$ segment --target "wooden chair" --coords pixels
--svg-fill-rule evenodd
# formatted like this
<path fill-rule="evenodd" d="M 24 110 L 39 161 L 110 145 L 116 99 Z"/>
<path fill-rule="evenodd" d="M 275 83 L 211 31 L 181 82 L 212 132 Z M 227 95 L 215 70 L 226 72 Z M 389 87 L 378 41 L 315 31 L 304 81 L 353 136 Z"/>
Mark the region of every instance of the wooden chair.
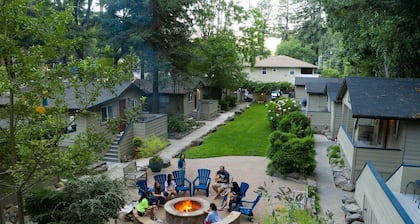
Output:
<path fill-rule="evenodd" d="M 178 192 L 182 191 L 181 192 L 189 191 L 190 196 L 190 198 L 192 193 L 191 190 L 192 186 L 190 181 L 185 177 L 185 171 L 181 170 L 177 170 L 172 172 L 176 185 L 176 191 Z M 188 185 L 184 184 L 187 183 Z"/>
<path fill-rule="evenodd" d="M 253 210 L 257 203 L 258 203 L 262 196 L 261 194 L 258 194 L 255 200 L 253 201 L 242 200 L 241 203 L 244 204 L 248 204 L 251 206 L 239 206 L 239 210 L 241 214 L 248 216 L 248 220 L 251 222 L 253 222 Z"/>
<path fill-rule="evenodd" d="M 135 185 L 138 180 L 143 179 L 147 180 L 147 167 L 143 166 L 139 166 L 135 161 L 128 163 L 123 169 L 124 180 L 127 186 L 137 186 Z"/>
<path fill-rule="evenodd" d="M 211 171 L 208 169 L 198 169 L 198 175 L 193 181 L 193 195 L 195 195 L 195 191 L 201 190 L 205 190 L 206 191 L 206 195 L 208 198 L 209 194 L 209 189 L 211 181 L 210 174 Z"/>

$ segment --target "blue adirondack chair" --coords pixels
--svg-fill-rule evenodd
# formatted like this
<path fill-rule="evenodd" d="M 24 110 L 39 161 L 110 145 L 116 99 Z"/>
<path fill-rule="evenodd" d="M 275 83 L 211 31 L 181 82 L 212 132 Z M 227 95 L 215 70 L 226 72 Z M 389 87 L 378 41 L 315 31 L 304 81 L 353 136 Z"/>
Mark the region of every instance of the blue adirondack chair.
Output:
<path fill-rule="evenodd" d="M 228 212 L 229 211 L 230 213 L 232 210 L 239 210 L 239 207 L 237 206 L 242 206 L 242 204 L 241 202 L 243 198 L 245 198 L 247 190 L 249 189 L 249 184 L 245 182 L 241 182 L 240 186 L 240 190 L 241 194 L 236 197 L 235 199 L 230 201 L 228 206 L 229 206 Z M 222 204 L 226 201 L 227 197 L 227 195 L 225 195 L 223 199 Z M 234 203 L 235 205 L 235 209 L 233 207 Z"/>
<path fill-rule="evenodd" d="M 167 194 L 165 190 L 165 183 L 167 180 L 167 175 L 165 174 L 159 174 L 154 176 L 154 179 L 157 183 L 158 181 L 160 185 L 163 192 L 166 197 L 167 195 Z"/>
<path fill-rule="evenodd" d="M 205 190 L 206 191 L 206 195 L 208 198 L 209 194 L 209 189 L 211 180 L 210 176 L 210 172 L 212 172 L 208 169 L 198 169 L 198 175 L 193 181 L 193 195 L 195 195 L 195 191 L 201 190 Z"/>
<path fill-rule="evenodd" d="M 138 180 L 136 183 L 137 188 L 138 186 L 138 195 L 141 196 L 142 194 L 142 192 L 147 192 L 149 190 L 147 185 L 147 181 L 145 180 Z"/>
<path fill-rule="evenodd" d="M 241 213 L 242 214 L 248 216 L 248 220 L 251 222 L 253 222 L 253 210 L 257 203 L 258 203 L 262 196 L 261 194 L 258 194 L 255 200 L 253 201 L 242 200 L 241 203 L 243 204 L 245 203 L 251 205 L 249 206 L 239 206 L 239 210 Z"/>
<path fill-rule="evenodd" d="M 176 185 L 176 191 L 178 192 L 182 191 L 181 192 L 189 191 L 190 196 L 190 198 L 192 193 L 191 190 L 192 186 L 191 185 L 191 181 L 188 180 L 185 176 L 185 171 L 181 170 L 177 170 L 172 172 Z M 187 184 L 187 185 L 185 184 L 186 182 Z"/>

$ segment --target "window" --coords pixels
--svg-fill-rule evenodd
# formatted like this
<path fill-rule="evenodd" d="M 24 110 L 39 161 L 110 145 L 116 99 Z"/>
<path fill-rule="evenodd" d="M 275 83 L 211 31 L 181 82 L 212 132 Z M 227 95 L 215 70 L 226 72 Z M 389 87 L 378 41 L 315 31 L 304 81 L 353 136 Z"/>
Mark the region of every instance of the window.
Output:
<path fill-rule="evenodd" d="M 289 73 L 290 75 L 294 75 L 295 73 L 295 68 L 289 68 Z"/>
<path fill-rule="evenodd" d="M 107 106 L 109 107 L 103 107 L 102 110 L 102 122 L 106 122 L 107 121 L 113 117 L 112 108 L 112 106 Z"/>
<path fill-rule="evenodd" d="M 262 74 L 265 75 L 266 73 L 266 67 L 263 67 L 262 70 Z"/>
<path fill-rule="evenodd" d="M 193 93 L 189 93 L 188 96 L 188 101 L 191 102 L 193 101 L 193 95 L 194 97 Z"/>
<path fill-rule="evenodd" d="M 276 68 L 273 68 L 272 71 L 275 72 L 276 72 Z"/>

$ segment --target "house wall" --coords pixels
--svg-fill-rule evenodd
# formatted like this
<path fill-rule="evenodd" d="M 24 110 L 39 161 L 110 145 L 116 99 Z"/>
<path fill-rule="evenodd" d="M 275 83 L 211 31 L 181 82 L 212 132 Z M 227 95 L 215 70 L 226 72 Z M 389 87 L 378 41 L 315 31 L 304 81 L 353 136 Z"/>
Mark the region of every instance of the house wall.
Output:
<path fill-rule="evenodd" d="M 295 86 L 295 99 L 301 103 L 303 99 L 308 99 L 308 95 L 306 91 L 305 86 Z"/>
<path fill-rule="evenodd" d="M 193 110 L 194 108 L 194 98 L 189 99 L 189 94 L 166 94 L 160 96 L 160 100 L 159 109 L 160 113 L 163 113 L 171 115 L 174 114 L 182 114 L 185 116 L 189 116 Z"/>
<path fill-rule="evenodd" d="M 249 68 L 245 69 L 245 72 L 248 74 L 247 79 L 253 81 L 257 81 L 265 83 L 272 82 L 289 82 L 293 84 L 294 84 L 294 79 L 296 75 L 300 75 L 301 73 L 301 69 L 299 68 L 294 68 L 294 75 L 290 75 L 290 69 L 288 68 L 271 68 L 267 67 L 266 70 L 266 74 L 263 74 L 263 68 L 261 67 L 257 67 L 252 70 Z"/>
<path fill-rule="evenodd" d="M 387 179 L 402 162 L 402 154 L 403 154 L 402 150 L 392 150 L 373 148 L 360 148 L 356 147 L 354 151 L 355 161 L 353 169 L 353 174 L 351 179 L 353 183 L 361 172 L 363 168 L 368 161 L 372 162 L 383 179 Z"/>
<path fill-rule="evenodd" d="M 371 167 L 372 166 L 366 166 L 366 167 L 361 174 L 356 183 L 355 198 L 360 207 L 362 208 L 364 217 L 364 222 L 367 224 L 398 223 L 406 223 L 406 221 L 397 210 L 395 203 L 399 204 L 391 193 L 391 196 L 387 194 L 390 190 L 383 181 Z"/>
<path fill-rule="evenodd" d="M 326 95 L 319 95 L 309 94 L 307 102 L 307 110 L 310 111 L 320 111 L 324 112 L 328 111 L 328 99 Z"/>
<path fill-rule="evenodd" d="M 205 120 L 214 118 L 217 115 L 218 111 L 219 105 L 217 100 L 200 100 L 199 119 L 201 120 Z"/>
<path fill-rule="evenodd" d="M 354 165 L 354 153 L 353 140 L 352 138 L 348 133 L 344 126 L 340 126 L 337 137 L 337 142 L 340 147 L 341 154 L 343 157 L 346 165 L 352 172 Z"/>
<path fill-rule="evenodd" d="M 146 118 L 145 121 L 141 122 L 137 122 L 133 124 L 133 136 L 139 136 L 137 137 L 147 138 L 153 136 L 162 137 L 160 138 L 167 139 L 168 135 L 168 124 L 167 115 L 158 114 L 160 115 L 153 114 L 149 114 L 151 115 L 143 115 L 144 116 L 149 116 L 147 120 Z M 153 116 L 155 117 L 151 118 L 149 117 Z"/>
<path fill-rule="evenodd" d="M 403 162 L 407 164 L 409 164 L 420 165 L 420 121 L 407 121 L 405 122 L 401 122 L 399 123 L 403 126 L 402 128 L 406 127 L 405 142 L 404 153 Z"/>
<path fill-rule="evenodd" d="M 132 142 L 134 137 L 134 135 L 133 124 L 129 124 L 127 127 L 125 132 L 123 136 L 120 140 L 119 149 L 119 161 L 121 161 L 125 156 L 129 156 L 134 155 L 134 147 Z"/>
<path fill-rule="evenodd" d="M 311 128 L 317 133 L 328 130 L 330 127 L 331 113 L 329 112 L 309 111 L 308 110 L 307 115 L 311 121 Z"/>
<path fill-rule="evenodd" d="M 391 190 L 393 192 L 405 193 L 407 184 L 411 181 L 416 180 L 420 180 L 420 166 L 405 165 L 401 165 L 394 173 L 386 182 L 388 186 Z M 409 187 L 407 192 L 413 191 L 412 190 L 412 186 L 411 188 Z"/>
<path fill-rule="evenodd" d="M 342 118 L 342 103 L 340 102 L 332 102 L 331 107 L 330 133 L 332 139 L 334 139 L 337 137 L 338 131 L 340 127 Z"/>

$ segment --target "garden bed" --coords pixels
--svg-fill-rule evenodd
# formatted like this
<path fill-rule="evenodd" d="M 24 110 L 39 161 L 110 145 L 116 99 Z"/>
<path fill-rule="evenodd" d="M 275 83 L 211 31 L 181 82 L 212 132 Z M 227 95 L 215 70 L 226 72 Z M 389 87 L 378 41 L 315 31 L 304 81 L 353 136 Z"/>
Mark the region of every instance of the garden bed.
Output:
<path fill-rule="evenodd" d="M 192 126 L 187 130 L 183 132 L 169 132 L 168 135 L 168 139 L 180 139 L 196 130 L 202 127 L 206 123 L 202 122 L 197 122 L 196 125 Z"/>

